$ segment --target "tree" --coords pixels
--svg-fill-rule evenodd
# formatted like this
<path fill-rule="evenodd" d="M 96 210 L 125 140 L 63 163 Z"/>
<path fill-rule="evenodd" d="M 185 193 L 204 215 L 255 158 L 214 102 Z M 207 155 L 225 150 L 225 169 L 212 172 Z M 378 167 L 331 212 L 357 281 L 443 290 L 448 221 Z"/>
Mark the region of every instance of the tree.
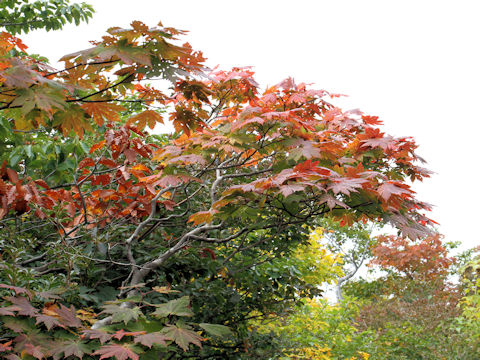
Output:
<path fill-rule="evenodd" d="M 336 96 L 322 90 L 314 90 L 288 79 L 262 92 L 249 69 L 237 68 L 230 71 L 209 71 L 204 68 L 202 54 L 174 41 L 184 32 L 168 27 L 149 28 L 136 20 L 130 29 L 112 28 L 92 48 L 64 56 L 65 68 L 58 71 L 26 53 L 26 47 L 10 33 L 0 34 L 0 104 L 3 145 L 0 187 L 0 213 L 5 251 L 2 276 L 8 292 L 19 292 L 6 297 L 2 312 L 11 320 L 3 347 L 10 357 L 25 351 L 35 357 L 48 356 L 47 341 L 67 351 L 57 337 L 66 325 L 38 320 L 39 313 L 48 314 L 50 304 L 42 300 L 41 292 L 64 284 L 57 307 L 81 322 L 80 330 L 91 324 L 92 331 L 105 331 L 114 345 L 96 339 L 93 345 L 85 338 L 77 337 L 85 354 L 136 359 L 138 353 L 169 353 L 177 357 L 192 344 L 201 344 L 190 327 L 207 323 L 196 320 L 210 316 L 203 299 L 191 297 L 195 317 L 189 326 L 179 318 L 190 315 L 187 298 L 172 299 L 167 284 L 174 284 L 184 296 L 197 293 L 203 287 L 232 294 L 219 315 L 220 322 L 233 328 L 238 335 L 255 305 L 266 311 L 268 302 L 294 301 L 300 284 L 309 295 L 315 292 L 298 281 L 262 292 L 270 277 L 257 281 L 247 274 L 309 242 L 307 225 L 322 216 L 332 216 L 346 226 L 371 219 L 392 223 L 403 235 L 415 238 L 426 233 L 431 222 L 423 213 L 430 205 L 417 200 L 407 181 L 429 177 L 429 172 L 417 165 L 416 144 L 411 138 L 395 138 L 380 131 L 378 118 L 355 111 L 344 112 L 326 100 Z M 173 122 L 177 133 L 163 136 L 149 135 L 148 130 L 167 120 Z M 136 332 L 157 333 L 169 347 L 156 338 L 158 347 L 151 348 L 152 338 L 141 343 Z M 169 79 L 172 85 L 171 94 L 150 84 L 156 79 Z M 233 316 L 228 311 L 235 298 L 249 304 Z M 46 329 L 45 340 L 25 340 L 26 335 Z M 227 332 L 207 325 L 214 337 L 204 343 L 219 348 L 214 334 Z M 83 319 L 74 316 L 71 305 L 89 312 Z M 228 343 L 222 347 L 238 352 L 242 343 Z M 55 307 L 53 317 L 61 324 L 66 318 Z M 153 285 L 167 286 L 167 290 L 149 289 Z M 17 326 L 18 321 L 29 323 L 25 328 Z M 89 307 L 101 314 L 92 316 Z M 153 332 L 150 323 L 157 323 Z"/>
<path fill-rule="evenodd" d="M 376 343 L 376 350 L 369 349 L 373 359 L 378 355 L 386 359 L 409 359 L 413 358 L 430 359 L 437 359 L 446 357 L 454 359 L 470 359 L 478 353 L 479 343 L 467 326 L 461 325 L 456 321 L 460 314 L 459 302 L 462 296 L 461 289 L 458 285 L 451 282 L 449 276 L 450 270 L 455 267 L 456 259 L 448 254 L 448 249 L 442 242 L 442 236 L 437 234 L 415 241 L 396 236 L 381 236 L 372 250 L 373 258 L 371 262 L 379 265 L 382 270 L 386 271 L 387 275 L 369 284 L 360 283 L 360 288 L 369 286 L 375 290 L 375 296 L 369 296 L 364 302 L 356 319 L 360 332 L 369 332 L 372 345 Z M 363 293 L 355 288 L 356 283 L 352 283 L 347 293 Z"/>
<path fill-rule="evenodd" d="M 343 275 L 338 278 L 336 282 L 336 297 L 338 302 L 343 301 L 342 288 L 347 282 L 355 276 L 363 264 L 371 258 L 371 249 L 375 243 L 375 239 L 372 235 L 372 232 L 378 225 L 372 222 L 365 224 L 361 222 L 356 223 L 349 227 L 342 227 L 339 223 L 327 218 L 320 219 L 321 226 L 326 229 L 325 235 L 325 239 L 328 249 L 334 254 L 339 254 L 344 262 L 343 271 Z"/>
<path fill-rule="evenodd" d="M 25 0 L 5 0 L 1 6 L 0 19 L 0 27 L 5 27 L 8 32 L 12 34 L 27 33 L 35 29 L 56 30 L 60 29 L 67 23 L 74 23 L 77 25 L 82 21 L 86 21 L 93 16 L 93 8 L 89 5 L 84 3 L 69 5 L 70 0 L 57 0 L 43 1 L 37 0 L 33 1 Z"/>

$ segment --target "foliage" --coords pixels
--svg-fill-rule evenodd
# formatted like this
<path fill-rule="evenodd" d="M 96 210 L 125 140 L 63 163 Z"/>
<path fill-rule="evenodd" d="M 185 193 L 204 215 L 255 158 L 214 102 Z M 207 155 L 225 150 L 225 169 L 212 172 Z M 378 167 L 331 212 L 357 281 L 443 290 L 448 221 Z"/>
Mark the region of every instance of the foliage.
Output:
<path fill-rule="evenodd" d="M 318 225 L 321 218 L 329 217 L 361 235 L 362 262 L 369 255 L 370 236 L 356 223 L 374 221 L 393 224 L 404 236 L 416 239 L 427 234 L 432 221 L 423 214 L 430 206 L 418 200 L 407 182 L 428 177 L 430 172 L 418 166 L 417 146 L 412 138 L 395 138 L 381 132 L 379 118 L 356 111 L 342 111 L 328 101 L 336 95 L 293 82 L 290 78 L 262 91 L 249 68 L 237 68 L 227 71 L 205 69 L 203 55 L 177 40 L 185 32 L 159 24 L 155 29 L 135 20 L 130 29 L 114 28 L 91 48 L 62 57 L 66 67 L 54 70 L 39 57 L 29 55 L 21 40 L 6 32 L 0 33 L 0 203 L 1 245 L 0 279 L 6 292 L 1 308 L 2 351 L 11 359 L 23 356 L 41 359 L 50 356 L 130 359 L 145 358 L 266 358 L 276 340 L 269 332 L 251 330 L 252 322 L 284 318 L 296 305 L 300 311 L 281 326 L 317 325 L 331 336 L 317 332 L 308 344 L 288 334 L 283 346 L 297 356 L 344 356 L 369 358 L 350 322 L 356 307 L 328 306 L 325 302 L 304 300 L 321 296 L 320 285 L 342 276 L 341 256 L 356 259 L 355 252 L 333 253 L 319 244 L 320 229 L 311 237 L 309 227 Z M 167 121 L 174 123 L 175 134 L 152 135 L 150 130 Z M 53 29 L 70 17 L 57 17 Z M 154 87 L 155 79 L 171 87 Z M 11 14 L 6 2 L 1 9 L 4 14 Z M 50 2 L 61 8 L 68 5 L 63 2 Z M 352 342 L 341 338 L 351 333 Z M 345 244 L 339 237 L 332 243 Z"/>
<path fill-rule="evenodd" d="M 462 284 L 464 288 L 464 295 L 460 301 L 461 314 L 457 319 L 457 326 L 468 330 L 477 341 L 480 341 L 480 291 L 479 293 L 480 285 L 480 257 L 477 255 L 466 264 L 462 270 L 463 274 Z M 472 252 L 473 255 L 476 252 Z"/>
<path fill-rule="evenodd" d="M 382 237 L 372 251 L 374 256 L 372 263 L 379 264 L 382 269 L 387 271 L 387 275 L 369 284 L 361 283 L 360 288 L 369 290 L 367 300 L 362 307 L 356 320 L 359 325 L 358 329 L 363 332 L 367 331 L 372 334 L 371 343 L 377 346 L 377 350 L 371 351 L 372 358 L 395 359 L 438 359 L 442 358 L 457 359 L 467 359 L 474 358 L 478 352 L 480 343 L 474 339 L 466 326 L 460 325 L 457 320 L 460 313 L 458 305 L 462 295 L 460 288 L 449 282 L 449 268 L 455 266 L 455 259 L 449 255 L 440 235 L 433 235 L 415 242 L 394 236 Z M 361 294 L 357 287 L 356 293 Z"/>
<path fill-rule="evenodd" d="M 5 27 L 8 32 L 12 34 L 17 34 L 22 32 L 27 33 L 36 29 L 55 30 L 59 30 L 67 23 L 74 23 L 78 26 L 81 21 L 86 21 L 93 16 L 93 8 L 89 5 L 85 3 L 76 3 L 69 5 L 70 0 L 51 0 L 47 1 L 39 0 L 4 0 L 0 8 L 0 26 Z"/>
<path fill-rule="evenodd" d="M 271 358 L 287 359 L 369 359 L 370 354 L 366 350 L 369 338 L 367 333 L 359 333 L 351 321 L 358 313 L 359 305 L 350 299 L 341 304 L 331 305 L 324 299 L 318 300 L 308 300 L 301 304 L 292 315 L 284 318 L 275 318 L 261 327 L 259 331 L 273 333 L 277 339 L 276 351 Z"/>
<path fill-rule="evenodd" d="M 409 278 L 424 281 L 446 276 L 448 268 L 455 262 L 453 258 L 448 257 L 447 250 L 442 243 L 440 234 L 436 234 L 417 241 L 413 241 L 404 237 L 392 236 L 380 236 L 377 243 L 372 251 L 374 256 L 371 264 L 377 264 L 387 270 L 393 270 Z"/>
<path fill-rule="evenodd" d="M 23 358 L 27 355 L 39 359 L 53 357 L 53 359 L 67 358 L 71 356 L 82 358 L 86 355 L 100 355 L 100 359 L 114 357 L 118 359 L 127 359 L 138 360 L 140 353 L 142 359 L 158 358 L 172 352 L 172 347 L 177 346 L 187 351 L 191 344 L 201 347 L 202 338 L 191 325 L 180 318 L 194 316 L 189 305 L 190 301 L 187 296 L 161 303 L 172 290 L 158 287 L 146 292 L 139 291 L 140 296 L 130 299 L 130 306 L 126 306 L 124 301 L 112 301 L 105 304 L 101 313 L 97 314 L 87 309 L 77 310 L 72 306 L 67 307 L 61 303 L 61 292 L 57 291 L 36 292 L 22 288 L 0 284 L 1 288 L 12 290 L 15 294 L 11 296 L 5 296 L 0 309 L 3 324 L 1 352 L 7 352 L 6 358 L 11 359 Z M 214 336 L 223 336 L 229 333 L 229 329 L 221 325 L 195 324 L 197 331 L 201 328 Z M 99 318 L 107 314 L 111 316 L 111 325 L 100 330 L 90 328 Z"/>
<path fill-rule="evenodd" d="M 381 225 L 373 222 L 361 222 L 353 224 L 348 227 L 342 227 L 339 223 L 327 218 L 319 219 L 320 224 L 326 229 L 325 241 L 328 249 L 335 254 L 341 255 L 344 263 L 343 268 L 343 275 L 338 277 L 336 283 L 336 291 L 337 301 L 340 302 L 343 300 L 342 289 L 357 273 L 364 263 L 368 261 L 372 256 L 371 249 L 377 240 L 372 236 L 372 232 Z"/>

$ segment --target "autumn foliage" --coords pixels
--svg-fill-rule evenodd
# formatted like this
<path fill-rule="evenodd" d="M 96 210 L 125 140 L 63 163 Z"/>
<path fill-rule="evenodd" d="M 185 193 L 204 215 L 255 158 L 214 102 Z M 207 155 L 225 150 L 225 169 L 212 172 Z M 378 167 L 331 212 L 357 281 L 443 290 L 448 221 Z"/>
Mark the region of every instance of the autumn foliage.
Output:
<path fill-rule="evenodd" d="M 337 96 L 287 79 L 262 91 L 250 69 L 208 70 L 202 54 L 176 39 L 185 32 L 160 25 L 153 29 L 136 20 L 129 29 L 110 28 L 100 41 L 91 42 L 94 47 L 62 57 L 65 67 L 59 70 L 26 53 L 27 47 L 17 38 L 6 32 L 0 34 L 0 108 L 5 141 L 0 172 L 0 220 L 13 234 L 34 240 L 33 253 L 17 255 L 12 273 L 23 272 L 42 279 L 48 274 L 64 274 L 67 290 L 59 294 L 39 291 L 36 280 L 30 284 L 15 275 L 8 275 L 11 285 L 2 285 L 5 295 L 1 312 L 4 330 L 0 349 L 8 359 L 30 356 L 39 359 L 85 356 L 137 360 L 140 355 L 179 354 L 183 351 L 198 351 L 204 342 L 216 347 L 216 336 L 228 334 L 238 323 L 246 324 L 247 315 L 229 318 L 226 313 L 221 325 L 197 320 L 187 323 L 180 318 L 193 316 L 192 307 L 200 311 L 211 305 L 189 297 L 171 298 L 170 291 L 149 290 L 146 284 L 175 283 L 185 287 L 199 278 L 208 278 L 200 288 L 212 284 L 246 301 L 260 294 L 243 274 L 307 241 L 305 226 L 322 216 L 331 216 L 343 225 L 371 221 L 388 222 L 398 229 L 402 238 L 383 238 L 375 250 L 378 263 L 409 273 L 424 266 L 426 276 L 447 269 L 449 262 L 434 235 L 412 245 L 408 242 L 427 236 L 432 222 L 425 214 L 431 206 L 417 199 L 409 183 L 429 176 L 429 172 L 418 165 L 417 145 L 412 138 L 390 136 L 381 131 L 381 121 L 358 110 L 343 111 L 330 102 Z M 114 300 L 105 303 L 97 292 L 101 283 L 115 288 Z M 157 124 L 172 123 L 176 133 L 163 136 L 150 134 Z M 277 285 L 272 291 L 294 302 L 297 289 Z M 199 266 L 209 277 L 177 265 L 187 261 L 209 263 Z M 233 352 L 248 351 L 248 340 L 229 344 Z M 170 81 L 170 90 L 150 85 L 159 79 Z M 408 257 L 399 255 L 398 246 L 409 247 Z M 423 259 L 438 256 L 436 265 L 424 264 Z M 172 276 L 168 270 L 181 268 Z"/>

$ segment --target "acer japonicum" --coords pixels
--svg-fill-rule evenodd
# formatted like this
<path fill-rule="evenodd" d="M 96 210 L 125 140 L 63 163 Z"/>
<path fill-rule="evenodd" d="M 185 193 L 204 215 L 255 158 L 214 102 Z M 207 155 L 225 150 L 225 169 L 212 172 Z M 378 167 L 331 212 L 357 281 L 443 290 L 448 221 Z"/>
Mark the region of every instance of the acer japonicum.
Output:
<path fill-rule="evenodd" d="M 416 164 L 423 161 L 415 153 L 417 146 L 412 138 L 388 136 L 380 130 L 381 121 L 358 110 L 343 111 L 326 100 L 337 96 L 287 79 L 262 91 L 248 68 L 235 68 L 231 71 L 209 70 L 204 67 L 202 54 L 176 42 L 176 37 L 184 32 L 168 27 L 149 28 L 136 20 L 130 29 L 112 28 L 92 48 L 62 57 L 66 68 L 57 70 L 27 54 L 25 45 L 17 38 L 3 31 L 0 36 L 0 107 L 4 137 L 0 186 L 0 218 L 3 227 L 18 236 L 33 239 L 35 253 L 17 260 L 21 271 L 64 273 L 68 287 L 79 283 L 71 280 L 88 282 L 92 265 L 109 273 L 112 285 L 122 286 L 116 297 L 131 299 L 138 295 L 140 285 L 163 276 L 166 267 L 187 254 L 214 260 L 221 265 L 213 278 L 224 282 L 236 292 L 234 275 L 289 251 L 308 237 L 304 227 L 319 217 L 330 216 L 347 226 L 360 221 L 388 221 L 405 236 L 413 238 L 423 237 L 432 223 L 424 214 L 431 206 L 416 199 L 408 181 L 421 180 L 430 173 Z M 46 158 L 63 156 L 63 166 L 48 174 L 36 160 L 36 145 Z M 173 122 L 177 133 L 163 136 L 150 135 L 148 130 L 165 121 Z M 12 144 L 23 138 L 25 158 L 11 155 L 15 151 Z M 149 85 L 157 79 L 169 79 L 172 87 L 168 90 Z M 112 322 L 115 316 L 107 316 L 92 326 L 97 329 Z M 122 308 L 131 310 L 136 304 L 133 300 L 123 302 Z"/>

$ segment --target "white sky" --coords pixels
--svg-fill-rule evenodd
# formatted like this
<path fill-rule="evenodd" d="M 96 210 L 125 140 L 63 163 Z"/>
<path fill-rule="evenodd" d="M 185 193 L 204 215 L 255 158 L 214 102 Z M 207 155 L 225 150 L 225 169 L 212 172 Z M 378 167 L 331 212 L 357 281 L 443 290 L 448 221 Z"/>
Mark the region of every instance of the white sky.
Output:
<path fill-rule="evenodd" d="M 465 248 L 480 245 L 479 225 L 480 221 L 479 169 L 480 117 L 477 108 L 480 99 L 480 2 L 476 0 L 437 1 L 421 0 L 388 1 L 384 0 L 298 0 L 294 1 L 268 0 L 217 1 L 211 0 L 156 1 L 152 0 L 84 0 L 94 6 L 96 13 L 88 25 L 68 26 L 61 32 L 38 31 L 22 37 L 31 51 L 49 57 L 53 63 L 65 54 L 90 47 L 87 40 L 96 40 L 111 26 L 126 26 L 133 20 L 140 20 L 153 27 L 161 20 L 164 25 L 191 31 L 186 38 L 194 48 L 204 52 L 210 65 L 228 69 L 233 66 L 254 66 L 261 87 L 274 84 L 291 75 L 298 82 L 314 83 L 316 88 L 349 95 L 346 99 L 333 102 L 345 109 L 358 108 L 371 115 L 378 115 L 385 123 L 385 130 L 393 136 L 413 136 L 420 145 L 418 153 L 428 161 L 427 167 L 437 174 L 416 187 L 418 198 L 437 206 L 430 216 L 440 223 L 439 229 L 449 241 L 463 241 Z"/>

